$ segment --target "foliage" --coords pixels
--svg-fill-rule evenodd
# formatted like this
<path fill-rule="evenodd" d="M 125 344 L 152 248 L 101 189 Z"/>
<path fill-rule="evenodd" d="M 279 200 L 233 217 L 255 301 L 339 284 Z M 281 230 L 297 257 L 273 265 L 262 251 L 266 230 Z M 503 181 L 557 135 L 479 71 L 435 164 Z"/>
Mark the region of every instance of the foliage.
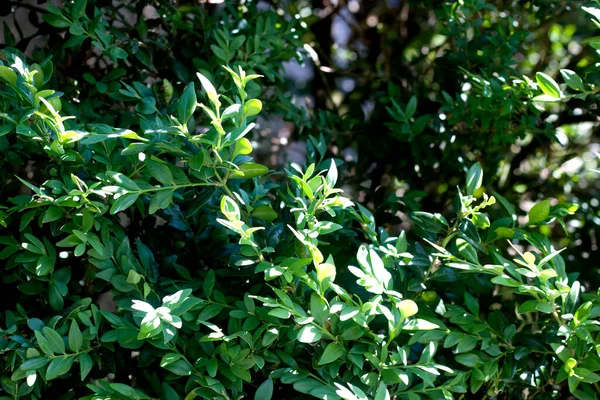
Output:
<path fill-rule="evenodd" d="M 171 48 L 168 41 L 151 49 L 135 49 L 135 36 L 154 32 L 114 28 L 105 22 L 100 8 L 79 0 L 50 10 L 43 19 L 55 28 L 70 30 L 67 41 L 32 65 L 17 48 L 3 49 L 0 58 L 0 147 L 3 151 L 0 202 L 2 285 L 7 302 L 0 312 L 0 399 L 221 399 L 320 398 L 324 399 L 517 398 L 597 398 L 600 366 L 599 320 L 600 294 L 574 273 L 553 236 L 578 209 L 578 204 L 541 199 L 523 217 L 513 201 L 485 187 L 491 181 L 480 162 L 465 162 L 465 174 L 454 175 L 451 207 L 423 210 L 415 200 L 409 212 L 413 228 L 395 233 L 379 227 L 373 212 L 338 189 L 349 166 L 329 150 L 326 135 L 310 136 L 306 163 L 273 170 L 255 160 L 252 134 L 260 112 L 276 110 L 290 105 L 277 92 L 282 64 L 300 47 L 290 21 L 282 37 L 274 33 L 286 19 L 250 5 L 211 16 L 204 10 L 163 5 L 168 32 L 214 53 L 208 61 L 197 61 L 192 54 L 177 56 L 174 84 L 160 75 L 174 59 L 151 56 Z M 595 84 L 566 69 L 562 72 L 568 90 L 542 72 L 496 90 L 493 79 L 469 74 L 476 90 L 505 94 L 521 112 L 539 113 L 534 103 L 594 97 Z M 425 152 L 427 148 L 418 138 L 434 124 L 432 115 L 418 111 L 421 100 L 411 96 L 406 102 L 392 100 L 381 110 L 393 118 L 383 122 L 404 141 Z M 80 53 L 89 44 L 112 65 L 107 76 L 80 70 L 70 77 L 57 66 L 64 52 Z M 480 123 L 496 99 L 477 112 L 444 95 L 449 116 L 455 107 Z M 502 147 L 517 142 L 510 136 L 493 142 Z M 478 2 L 468 5 L 483 13 L 489 8 Z M 448 20 L 449 37 L 456 21 Z M 526 120 L 516 129 L 529 130 Z M 497 53 L 508 59 L 508 48 Z M 192 26 L 207 27 L 195 34 Z M 195 76 L 180 71 L 199 70 Z"/>
<path fill-rule="evenodd" d="M 564 245 L 578 243 L 579 250 L 567 249 L 565 254 L 578 260 L 573 266 L 597 286 L 600 282 L 596 273 L 578 266 L 589 262 L 583 255 L 594 254 L 597 226 L 596 204 L 599 186 L 590 169 L 596 167 L 597 95 L 592 88 L 588 96 L 573 96 L 568 103 L 537 103 L 530 100 L 542 93 L 535 76 L 541 73 L 562 83 L 562 70 L 574 71 L 589 85 L 598 86 L 597 50 L 588 44 L 596 41 L 595 27 L 581 6 L 591 6 L 591 2 L 542 0 L 533 2 L 466 0 L 442 2 L 353 2 L 357 7 L 341 3 L 320 6 L 309 16 L 310 44 L 317 62 L 309 93 L 315 96 L 316 105 L 309 115 L 313 117 L 298 130 L 303 134 L 324 135 L 331 153 L 349 161 L 351 173 L 345 173 L 346 189 L 373 209 L 378 223 L 396 231 L 409 225 L 408 213 L 422 209 L 443 209 L 451 202 L 458 177 L 477 161 L 488 173 L 488 186 L 500 191 L 509 200 L 520 206 L 524 200 L 534 202 L 550 197 L 582 204 L 582 211 L 576 223 L 584 229 L 570 229 L 570 237 L 563 240 Z M 560 86 L 570 94 L 581 94 L 575 88 Z M 309 2 L 299 1 L 298 9 L 310 8 Z M 328 29 L 341 33 L 325 34 Z"/>

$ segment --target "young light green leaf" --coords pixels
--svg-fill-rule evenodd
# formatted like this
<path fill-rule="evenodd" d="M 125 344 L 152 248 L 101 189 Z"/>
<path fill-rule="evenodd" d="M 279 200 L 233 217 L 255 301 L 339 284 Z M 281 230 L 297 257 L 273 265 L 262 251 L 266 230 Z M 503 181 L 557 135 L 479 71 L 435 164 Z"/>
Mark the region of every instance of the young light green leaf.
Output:
<path fill-rule="evenodd" d="M 398 303 L 397 307 L 401 314 L 402 318 L 407 318 L 414 315 L 418 312 L 418 307 L 416 303 L 412 300 L 408 299 L 407 300 L 403 300 L 399 303 Z"/>
<path fill-rule="evenodd" d="M 220 207 L 221 211 L 230 222 L 238 221 L 240 218 L 240 210 L 237 204 L 233 199 L 226 195 L 224 195 L 221 200 Z"/>
<path fill-rule="evenodd" d="M 542 72 L 536 72 L 536 79 L 539 85 L 541 90 L 547 95 L 554 98 L 561 98 L 562 94 L 559 85 L 549 76 Z"/>
<path fill-rule="evenodd" d="M 321 263 L 317 265 L 316 264 L 317 280 L 319 282 L 321 282 L 326 279 L 330 278 L 332 278 L 328 280 L 332 282 L 335 280 L 336 273 L 336 269 L 335 265 L 328 263 Z"/>
<path fill-rule="evenodd" d="M 240 166 L 238 171 L 236 171 L 237 173 L 231 176 L 231 179 L 249 179 L 263 175 L 268 172 L 268 168 L 263 165 L 255 163 L 247 163 Z"/>
<path fill-rule="evenodd" d="M 550 201 L 546 199 L 540 202 L 533 206 L 529 212 L 529 224 L 535 224 L 541 222 L 547 219 L 549 215 L 550 209 Z"/>
<path fill-rule="evenodd" d="M 205 76 L 198 72 L 197 75 L 200 81 L 202 86 L 206 92 L 208 97 L 211 102 L 216 107 L 214 108 L 218 108 L 220 107 L 220 103 L 218 99 L 218 94 L 214 86 L 213 85 Z"/>
<path fill-rule="evenodd" d="M 329 188 L 334 188 L 336 184 L 338 177 L 338 171 L 334 160 L 332 158 L 330 166 L 326 176 L 326 181 Z"/>
<path fill-rule="evenodd" d="M 244 111 L 244 115 L 247 117 L 252 117 L 257 115 L 261 112 L 262 108 L 262 103 L 260 100 L 256 99 L 251 99 L 246 102 L 243 109 Z"/>

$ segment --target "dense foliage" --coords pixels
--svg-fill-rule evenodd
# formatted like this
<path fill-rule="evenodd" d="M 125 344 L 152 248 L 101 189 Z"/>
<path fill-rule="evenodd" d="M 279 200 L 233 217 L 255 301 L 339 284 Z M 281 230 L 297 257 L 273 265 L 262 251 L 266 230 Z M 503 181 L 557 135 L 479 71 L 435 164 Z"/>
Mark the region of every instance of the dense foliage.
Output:
<path fill-rule="evenodd" d="M 0 250 L 3 306 L 0 310 L 0 399 L 302 399 L 450 399 L 455 398 L 596 399 L 600 392 L 600 299 L 598 269 L 594 263 L 597 190 L 589 150 L 593 149 L 598 79 L 593 28 L 600 25 L 600 6 L 577 7 L 557 1 L 487 3 L 482 0 L 447 2 L 314 2 L 197 4 L 193 2 L 120 2 L 75 0 L 32 9 L 44 46 L 4 30 L 5 47 L 0 53 Z M 307 145 L 301 161 L 269 156 L 271 143 L 285 143 L 267 132 L 281 124 L 281 117 L 294 128 L 293 139 Z M 293 59 L 314 69 L 313 81 L 303 89 L 292 84 Z M 358 39 L 335 43 L 330 29 L 344 17 Z M 567 152 L 580 160 L 581 177 L 563 167 Z M 312 99 L 302 106 L 298 98 L 312 89 Z"/>

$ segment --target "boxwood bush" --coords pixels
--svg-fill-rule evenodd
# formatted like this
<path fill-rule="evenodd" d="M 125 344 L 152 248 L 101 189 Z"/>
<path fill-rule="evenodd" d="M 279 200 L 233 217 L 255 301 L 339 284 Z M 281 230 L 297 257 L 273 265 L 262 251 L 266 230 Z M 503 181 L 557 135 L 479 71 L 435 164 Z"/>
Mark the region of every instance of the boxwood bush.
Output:
<path fill-rule="evenodd" d="M 410 211 L 411 225 L 402 229 L 381 225 L 367 205 L 340 189 L 353 168 L 329 146 L 327 135 L 310 136 L 305 162 L 266 166 L 256 160 L 256 123 L 294 105 L 282 88 L 283 63 L 300 54 L 306 22 L 250 2 L 216 8 L 211 6 L 155 4 L 161 27 L 143 16 L 150 3 L 132 2 L 122 6 L 78 0 L 47 8 L 42 20 L 62 35 L 48 48 L 27 56 L 17 43 L 0 51 L 0 149 L 1 153 L 0 242 L 2 305 L 0 312 L 0 399 L 303 399 L 458 399 L 462 398 L 597 399 L 600 376 L 600 292 L 579 276 L 561 255 L 560 235 L 568 235 L 567 223 L 579 205 L 547 198 L 536 202 L 524 216 L 519 205 L 493 190 L 491 174 L 476 160 L 454 178 L 450 201 L 436 209 Z M 563 69 L 563 86 L 543 71 L 503 89 L 508 99 L 517 91 L 521 107 L 535 109 L 542 101 L 560 108 L 569 100 L 595 96 L 594 78 Z M 404 107 L 392 101 L 390 129 L 404 132 L 429 122 L 415 117 L 418 100 L 412 97 Z M 119 19 L 120 7 L 138 17 L 136 27 L 108 24 Z M 89 51 L 109 68 L 72 61 Z M 600 8 L 585 8 L 598 21 Z"/>

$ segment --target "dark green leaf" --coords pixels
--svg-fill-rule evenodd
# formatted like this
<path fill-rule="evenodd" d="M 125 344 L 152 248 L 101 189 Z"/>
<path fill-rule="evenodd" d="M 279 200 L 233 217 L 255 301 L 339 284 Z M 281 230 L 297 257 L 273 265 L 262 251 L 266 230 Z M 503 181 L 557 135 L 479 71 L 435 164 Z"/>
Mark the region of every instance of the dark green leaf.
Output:
<path fill-rule="evenodd" d="M 46 371 L 46 380 L 51 380 L 61 376 L 69 372 L 75 358 L 71 356 L 67 356 L 65 357 L 59 357 L 52 359 L 49 364 Z"/>
<path fill-rule="evenodd" d="M 139 193 L 129 193 L 120 196 L 112 205 L 110 211 L 112 215 L 125 210 L 135 203 L 139 196 Z"/>
<path fill-rule="evenodd" d="M 82 333 L 74 319 L 73 321 L 72 319 L 68 335 L 68 341 L 69 347 L 72 351 L 76 353 L 80 351 L 82 347 L 83 343 L 83 337 Z"/>
<path fill-rule="evenodd" d="M 273 392 L 274 387 L 272 379 L 267 379 L 259 386 L 255 394 L 254 399 L 255 400 L 269 400 L 272 398 Z"/>

